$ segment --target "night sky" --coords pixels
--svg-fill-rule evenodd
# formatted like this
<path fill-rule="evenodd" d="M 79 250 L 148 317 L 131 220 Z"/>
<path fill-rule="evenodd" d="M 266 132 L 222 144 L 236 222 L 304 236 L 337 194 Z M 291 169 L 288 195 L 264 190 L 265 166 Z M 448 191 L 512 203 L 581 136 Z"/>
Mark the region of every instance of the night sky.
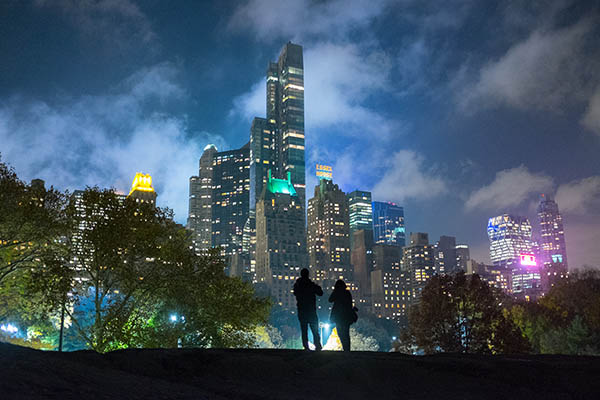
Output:
<path fill-rule="evenodd" d="M 365 1 L 253 0 L 249 1 L 5 0 L 0 3 L 0 154 L 24 180 L 41 178 L 61 189 L 81 189 L 91 184 L 127 192 L 136 171 L 152 174 L 160 205 L 174 208 L 178 222 L 186 223 L 188 204 L 188 177 L 196 174 L 203 147 L 213 142 L 220 151 L 240 147 L 248 141 L 251 117 L 265 115 L 265 74 L 268 62 L 276 59 L 283 44 L 290 40 L 304 46 L 307 196 L 316 183 L 315 163 L 332 164 L 334 179 L 345 190 L 373 190 L 373 200 L 392 201 L 405 207 L 407 232 L 429 232 L 431 242 L 446 233 L 471 246 L 472 258 L 488 262 L 487 218 L 507 212 L 529 216 L 537 231 L 535 210 L 539 193 L 555 194 L 564 218 L 570 269 L 589 264 L 600 267 L 600 81 L 600 3 L 596 1 Z"/>

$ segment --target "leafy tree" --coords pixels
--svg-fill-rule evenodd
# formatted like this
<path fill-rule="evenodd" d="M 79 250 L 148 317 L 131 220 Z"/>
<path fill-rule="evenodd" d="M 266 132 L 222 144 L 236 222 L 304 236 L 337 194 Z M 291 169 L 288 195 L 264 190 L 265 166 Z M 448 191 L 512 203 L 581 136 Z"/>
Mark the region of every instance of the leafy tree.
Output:
<path fill-rule="evenodd" d="M 65 309 L 72 324 L 71 328 L 84 342 L 86 346 L 100 352 L 127 347 L 157 347 L 200 346 L 226 347 L 251 345 L 254 341 L 253 332 L 257 324 L 265 322 L 269 305 L 267 300 L 256 298 L 251 286 L 240 280 L 224 276 L 224 262 L 215 249 L 200 257 L 193 252 L 188 231 L 172 221 L 172 212 L 131 198 L 123 199 L 110 190 L 88 188 L 81 197 L 72 199 L 67 214 L 74 228 L 66 239 L 69 252 L 66 258 L 50 260 L 35 278 L 37 290 L 43 293 L 47 302 L 54 305 L 65 301 L 65 293 L 69 293 L 69 304 Z"/>
<path fill-rule="evenodd" d="M 529 341 L 534 352 L 545 354 L 581 354 L 596 355 L 600 354 L 600 278 L 597 272 L 589 271 L 580 273 L 572 273 L 568 279 L 561 281 L 536 303 L 515 304 L 507 312 L 509 317 Z"/>
<path fill-rule="evenodd" d="M 409 315 L 409 328 L 401 337 L 405 342 L 403 347 L 407 350 L 415 346 L 427 353 L 440 352 L 489 353 L 519 351 L 523 349 L 525 342 L 512 325 L 512 321 L 503 315 L 501 306 L 504 296 L 497 290 L 480 279 L 478 275 L 467 276 L 461 273 L 454 276 L 434 276 L 422 291 L 420 303 L 412 308 Z"/>
<path fill-rule="evenodd" d="M 53 250 L 58 243 L 57 239 L 66 232 L 67 226 L 65 215 L 66 196 L 53 188 L 46 189 L 40 184 L 26 184 L 19 179 L 13 169 L 0 161 L 0 283 L 12 274 L 22 270 L 39 267 L 41 262 L 41 256 Z"/>
<path fill-rule="evenodd" d="M 377 341 L 374 337 L 364 335 L 360 333 L 354 328 L 350 328 L 351 349 L 354 351 L 379 351 L 380 347 Z"/>

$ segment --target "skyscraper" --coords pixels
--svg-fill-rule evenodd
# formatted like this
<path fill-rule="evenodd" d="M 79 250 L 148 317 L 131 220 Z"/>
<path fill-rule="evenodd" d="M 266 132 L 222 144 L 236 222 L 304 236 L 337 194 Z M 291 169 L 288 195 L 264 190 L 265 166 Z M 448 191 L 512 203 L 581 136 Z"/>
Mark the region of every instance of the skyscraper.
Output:
<path fill-rule="evenodd" d="M 309 264 L 315 278 L 321 282 L 328 280 L 333 282 L 338 279 L 351 280 L 349 219 L 348 210 L 348 202 L 345 194 L 333 181 L 326 179 L 320 179 L 319 184 L 315 187 L 314 197 L 309 200 L 307 211 L 307 243 L 309 255 Z"/>
<path fill-rule="evenodd" d="M 374 315 L 382 318 L 392 319 L 403 324 L 406 322 L 407 311 L 413 299 L 413 291 L 410 280 L 410 273 L 401 269 L 402 249 L 398 246 L 386 244 L 378 244 L 373 246 L 374 268 L 370 275 L 371 285 L 371 309 Z"/>
<path fill-rule="evenodd" d="M 531 224 L 526 217 L 505 214 L 489 219 L 487 231 L 490 242 L 490 257 L 494 266 L 506 268 L 511 271 L 510 292 L 516 296 L 528 299 L 535 298 L 540 293 L 540 278 L 539 269 L 533 253 L 532 234 Z"/>
<path fill-rule="evenodd" d="M 430 278 L 435 274 L 440 273 L 436 268 L 434 253 L 434 246 L 429 244 L 428 233 L 410 233 L 410 244 L 403 249 L 403 257 L 402 262 L 403 270 L 407 272 L 410 280 L 413 291 L 413 296 L 418 299 L 422 290 Z"/>
<path fill-rule="evenodd" d="M 374 242 L 377 243 L 396 245 L 402 247 L 406 245 L 406 238 L 404 222 L 404 212 L 403 208 L 393 203 L 387 202 L 372 202 L 373 220 L 373 226 Z"/>
<path fill-rule="evenodd" d="M 447 236 L 441 236 L 439 241 L 435 245 L 434 251 L 436 268 L 440 273 L 451 274 L 455 274 L 457 271 L 457 264 L 456 241 L 455 237 Z"/>
<path fill-rule="evenodd" d="M 269 170 L 268 179 L 261 196 L 256 204 L 256 279 L 259 290 L 264 288 L 267 293 L 274 299 L 276 303 L 288 309 L 294 309 L 295 301 L 292 291 L 293 284 L 299 273 L 300 269 L 307 266 L 306 238 L 305 223 L 303 208 L 299 202 L 299 198 L 291 181 L 291 173 L 288 172 L 287 180 L 273 178 Z"/>
<path fill-rule="evenodd" d="M 365 230 L 372 231 L 373 227 L 373 213 L 371 201 L 371 192 L 356 190 L 347 195 L 349 210 L 349 215 L 350 233 L 351 237 L 354 232 L 358 230 Z"/>
<path fill-rule="evenodd" d="M 305 200 L 305 147 L 304 124 L 304 80 L 303 51 L 302 46 L 288 42 L 282 49 L 277 63 L 270 63 L 267 74 L 267 119 L 275 121 L 277 132 L 275 144 L 276 152 L 275 158 L 277 174 L 283 178 L 290 171 L 291 179 L 301 204 L 304 208 Z"/>
<path fill-rule="evenodd" d="M 212 206 L 212 246 L 221 248 L 227 256 L 242 252 L 243 229 L 249 215 L 249 145 L 247 144 L 241 148 L 233 150 L 215 153 L 213 160 L 213 183 Z"/>
<path fill-rule="evenodd" d="M 539 262 L 541 269 L 543 287 L 546 291 L 554 284 L 555 280 L 567 277 L 568 269 L 566 246 L 563 223 L 561 215 L 559 211 L 557 203 L 549 196 L 542 194 L 540 200 L 537 212 L 540 231 L 539 255 L 540 257 Z"/>
<path fill-rule="evenodd" d="M 252 125 L 250 145 L 251 149 L 251 209 L 253 209 L 267 180 L 267 171 L 270 170 L 273 177 L 280 178 L 286 177 L 288 172 L 303 210 L 305 202 L 305 148 L 304 125 L 304 85 L 303 52 L 301 46 L 289 42 L 283 48 L 277 63 L 269 63 L 267 74 L 267 103 L 266 118 L 255 118 Z"/>
<path fill-rule="evenodd" d="M 200 251 L 213 247 L 220 247 L 224 255 L 229 256 L 242 252 L 244 227 L 248 219 L 250 182 L 249 143 L 239 149 L 218 152 L 214 145 L 207 146 L 200 160 L 199 176 L 190 177 L 190 205 L 188 221 L 188 226 L 195 234 L 196 249 Z"/>
<path fill-rule="evenodd" d="M 459 244 L 455 246 L 456 254 L 456 268 L 457 266 L 456 272 L 460 271 L 467 272 L 467 263 L 470 259 L 470 250 L 468 245 L 464 244 Z"/>
<path fill-rule="evenodd" d="M 213 169 L 213 162 L 214 156 L 217 152 L 217 148 L 212 143 L 204 147 L 204 151 L 199 161 L 199 175 L 190 177 L 189 184 L 189 210 L 187 226 L 193 233 L 193 240 L 196 251 L 206 250 L 212 246 L 212 219 Z"/>
<path fill-rule="evenodd" d="M 134 199 L 138 202 L 145 202 L 153 204 L 156 204 L 157 195 L 152 185 L 152 177 L 148 174 L 136 173 L 131 188 L 130 192 L 128 196 Z"/>

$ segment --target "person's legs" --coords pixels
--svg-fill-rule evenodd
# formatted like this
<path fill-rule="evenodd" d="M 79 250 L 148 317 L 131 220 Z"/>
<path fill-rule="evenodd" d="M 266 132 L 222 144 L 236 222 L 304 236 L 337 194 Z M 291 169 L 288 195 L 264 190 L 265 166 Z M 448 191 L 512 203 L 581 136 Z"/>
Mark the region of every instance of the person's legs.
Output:
<path fill-rule="evenodd" d="M 337 327 L 338 335 L 339 337 L 344 351 L 350 351 L 350 336 L 349 331 L 350 325 L 348 324 L 338 324 Z"/>
<path fill-rule="evenodd" d="M 305 349 L 309 349 L 308 342 L 308 321 L 301 319 L 299 320 L 300 324 L 302 341 L 303 346 Z"/>
<path fill-rule="evenodd" d="M 316 319 L 310 321 L 310 327 L 313 335 L 313 339 L 316 350 L 320 350 L 322 349 L 321 340 L 319 332 L 319 327 L 318 320 Z"/>

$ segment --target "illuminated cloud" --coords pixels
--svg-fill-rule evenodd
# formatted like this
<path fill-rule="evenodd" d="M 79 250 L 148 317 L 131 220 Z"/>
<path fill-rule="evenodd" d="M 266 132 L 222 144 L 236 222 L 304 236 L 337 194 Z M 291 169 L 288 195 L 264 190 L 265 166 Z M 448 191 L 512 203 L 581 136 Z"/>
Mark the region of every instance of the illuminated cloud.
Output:
<path fill-rule="evenodd" d="M 402 150 L 397 152 L 386 161 L 380 161 L 385 168 L 383 177 L 372 189 L 373 198 L 382 201 L 389 201 L 403 203 L 408 199 L 415 200 L 424 200 L 434 198 L 447 191 L 447 187 L 444 181 L 436 175 L 435 169 L 428 165 L 424 157 L 414 151 Z"/>
<path fill-rule="evenodd" d="M 204 132 L 197 133 L 190 137 L 186 123 L 186 115 L 173 116 L 158 112 L 154 105 L 180 101 L 185 95 L 185 91 L 173 80 L 176 75 L 175 67 L 163 63 L 137 72 L 127 79 L 111 95 L 95 96 L 83 96 L 60 106 L 17 98 L 0 104 L 0 138 L 3 160 L 13 165 L 22 179 L 42 178 L 50 185 L 63 189 L 82 189 L 88 186 L 113 187 L 127 194 L 136 172 L 149 173 L 153 178 L 154 186 L 158 194 L 158 205 L 173 208 L 178 222 L 185 222 L 187 215 L 188 177 L 197 174 L 197 163 L 206 142 L 216 143 L 220 149 L 228 147 L 221 137 Z"/>
<path fill-rule="evenodd" d="M 600 208 L 600 176 L 593 176 L 587 178 L 563 184 L 558 187 L 555 198 L 560 208 L 561 212 L 584 215 L 585 214 L 595 214 L 600 215 L 598 211 Z"/>
<path fill-rule="evenodd" d="M 524 165 L 518 167 L 501 171 L 497 173 L 493 182 L 472 192 L 465 203 L 466 210 L 471 211 L 475 209 L 479 209 L 490 210 L 499 213 L 510 211 L 510 209 L 521 205 L 533 196 L 553 188 L 553 180 L 549 177 L 543 174 L 535 174 L 530 172 Z"/>
<path fill-rule="evenodd" d="M 502 57 L 483 66 L 480 71 L 478 80 L 460 93 L 459 102 L 466 111 L 483 106 L 491 106 L 499 104 L 524 109 L 551 109 L 555 110 L 581 96 L 589 78 L 584 77 L 585 66 L 584 45 L 592 26 L 589 22 L 585 21 L 566 28 L 555 30 L 535 30 L 524 40 L 513 45 Z"/>
<path fill-rule="evenodd" d="M 595 94 L 590 98 L 589 103 L 583 118 L 582 122 L 585 127 L 599 135 L 600 135 L 600 85 L 596 90 Z"/>

